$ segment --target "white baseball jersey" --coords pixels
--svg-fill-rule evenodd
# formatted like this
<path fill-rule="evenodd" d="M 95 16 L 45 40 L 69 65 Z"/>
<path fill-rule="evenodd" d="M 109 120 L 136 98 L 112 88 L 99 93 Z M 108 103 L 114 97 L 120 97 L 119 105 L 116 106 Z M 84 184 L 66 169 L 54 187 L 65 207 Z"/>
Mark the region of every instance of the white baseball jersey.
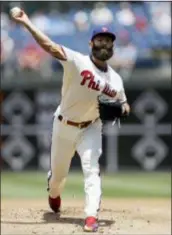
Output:
<path fill-rule="evenodd" d="M 107 99 L 119 100 L 122 102 L 126 101 L 126 97 L 121 77 L 109 66 L 106 73 L 97 68 L 88 55 L 84 55 L 63 46 L 62 48 L 66 56 L 67 60 L 64 61 L 60 60 L 61 64 L 63 65 L 64 71 L 62 89 L 61 98 L 61 102 L 56 111 L 55 116 L 61 114 L 65 119 L 70 120 L 76 122 L 82 122 L 92 120 L 94 120 L 99 117 L 98 97 L 103 94 L 103 98 Z M 109 86 L 105 88 L 105 83 L 109 83 Z M 115 94 L 113 93 L 115 89 Z"/>

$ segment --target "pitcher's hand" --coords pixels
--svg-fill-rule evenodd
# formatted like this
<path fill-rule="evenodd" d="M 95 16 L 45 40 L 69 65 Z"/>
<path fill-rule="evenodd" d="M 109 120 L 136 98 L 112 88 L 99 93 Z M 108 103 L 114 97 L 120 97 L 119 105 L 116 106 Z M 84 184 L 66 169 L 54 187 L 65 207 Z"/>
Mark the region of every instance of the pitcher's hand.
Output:
<path fill-rule="evenodd" d="M 12 19 L 16 22 L 21 24 L 26 25 L 30 22 L 29 18 L 26 13 L 22 10 L 18 8 L 16 9 L 17 8 L 13 8 L 12 10 L 11 8 L 10 14 Z"/>

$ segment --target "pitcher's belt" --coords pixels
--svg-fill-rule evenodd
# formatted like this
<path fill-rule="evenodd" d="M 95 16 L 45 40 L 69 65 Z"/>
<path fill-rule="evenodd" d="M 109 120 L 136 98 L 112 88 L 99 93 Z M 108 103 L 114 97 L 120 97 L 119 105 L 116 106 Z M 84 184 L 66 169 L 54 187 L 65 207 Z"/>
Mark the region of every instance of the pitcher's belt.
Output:
<path fill-rule="evenodd" d="M 85 128 L 91 124 L 92 123 L 96 121 L 97 120 L 92 121 L 88 121 L 79 123 L 68 120 L 65 120 L 61 114 L 60 116 L 59 114 L 58 119 L 67 125 L 70 125 L 80 128 L 80 129 Z"/>

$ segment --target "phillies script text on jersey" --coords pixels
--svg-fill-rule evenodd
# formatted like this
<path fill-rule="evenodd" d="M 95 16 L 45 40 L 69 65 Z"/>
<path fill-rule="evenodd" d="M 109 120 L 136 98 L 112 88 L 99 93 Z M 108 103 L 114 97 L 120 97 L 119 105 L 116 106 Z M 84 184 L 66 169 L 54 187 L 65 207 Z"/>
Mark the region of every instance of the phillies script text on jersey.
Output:
<path fill-rule="evenodd" d="M 94 80 L 94 76 L 95 77 L 91 71 L 87 70 L 83 70 L 81 73 L 81 75 L 83 78 L 80 84 L 83 85 L 88 85 L 88 88 L 90 88 L 94 90 L 100 91 L 101 87 L 100 89 L 100 81 L 98 80 L 99 81 Z M 106 83 L 102 92 L 103 93 L 111 97 L 115 97 L 117 93 L 114 89 L 110 88 L 110 85 Z M 86 84 L 87 80 L 89 82 Z"/>

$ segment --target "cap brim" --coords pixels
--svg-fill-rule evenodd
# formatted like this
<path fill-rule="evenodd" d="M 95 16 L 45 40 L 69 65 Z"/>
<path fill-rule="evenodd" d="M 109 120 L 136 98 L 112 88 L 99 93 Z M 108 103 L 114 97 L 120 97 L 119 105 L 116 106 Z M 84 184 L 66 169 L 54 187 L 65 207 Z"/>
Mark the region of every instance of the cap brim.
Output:
<path fill-rule="evenodd" d="M 98 33 L 91 38 L 92 41 L 96 36 L 101 35 L 107 35 L 111 37 L 114 42 L 116 39 L 116 35 L 110 32 L 102 32 Z"/>

